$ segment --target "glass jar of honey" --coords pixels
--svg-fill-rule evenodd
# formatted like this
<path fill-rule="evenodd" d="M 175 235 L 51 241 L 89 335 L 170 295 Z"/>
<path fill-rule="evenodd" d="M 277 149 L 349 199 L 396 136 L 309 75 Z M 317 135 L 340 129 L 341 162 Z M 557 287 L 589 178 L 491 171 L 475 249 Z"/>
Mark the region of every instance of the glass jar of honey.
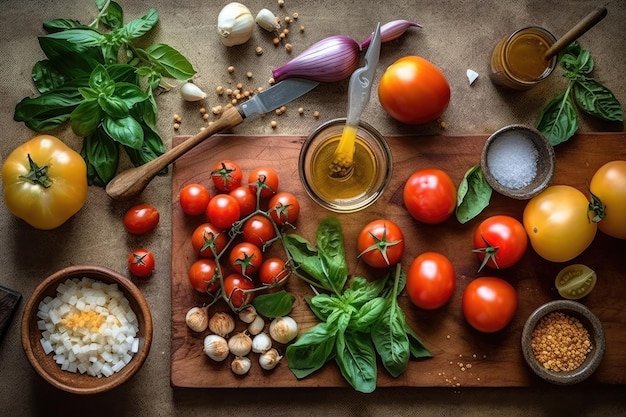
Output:
<path fill-rule="evenodd" d="M 517 90 L 526 90 L 546 79 L 552 72 L 556 66 L 558 57 L 555 56 L 548 60 L 545 59 L 545 53 L 557 40 L 549 31 L 539 27 L 531 26 L 517 31 L 498 42 L 492 53 L 490 67 L 491 71 L 490 78 L 495 84 Z"/>
<path fill-rule="evenodd" d="M 346 122 L 346 118 L 337 118 L 324 123 L 308 136 L 301 149 L 299 160 L 299 173 L 301 181 L 305 190 L 312 199 L 323 207 L 331 211 L 343 213 L 356 212 L 372 205 L 383 193 L 391 178 L 392 170 L 392 160 L 391 151 L 383 136 L 374 128 L 370 125 L 361 121 L 357 130 L 352 173 L 346 177 L 330 176 L 334 153 L 338 145 Z"/>

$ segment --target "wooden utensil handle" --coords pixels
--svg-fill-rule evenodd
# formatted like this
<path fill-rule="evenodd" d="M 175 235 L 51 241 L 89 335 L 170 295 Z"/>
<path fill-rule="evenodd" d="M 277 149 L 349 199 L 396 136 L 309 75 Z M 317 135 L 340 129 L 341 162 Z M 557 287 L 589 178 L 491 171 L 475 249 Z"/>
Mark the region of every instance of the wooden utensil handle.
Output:
<path fill-rule="evenodd" d="M 111 180 L 106 187 L 106 192 L 112 199 L 119 200 L 127 200 L 141 193 L 153 178 L 162 170 L 181 156 L 206 139 L 214 134 L 237 125 L 243 121 L 243 117 L 236 107 L 230 107 L 223 112 L 220 118 L 211 125 L 153 160 L 140 166 L 129 169 L 121 173 Z"/>
<path fill-rule="evenodd" d="M 562 37 L 555 42 L 545 53 L 545 59 L 549 60 L 556 54 L 566 47 L 581 36 L 600 21 L 607 15 L 607 8 L 600 6 L 590 13 L 580 21 Z"/>

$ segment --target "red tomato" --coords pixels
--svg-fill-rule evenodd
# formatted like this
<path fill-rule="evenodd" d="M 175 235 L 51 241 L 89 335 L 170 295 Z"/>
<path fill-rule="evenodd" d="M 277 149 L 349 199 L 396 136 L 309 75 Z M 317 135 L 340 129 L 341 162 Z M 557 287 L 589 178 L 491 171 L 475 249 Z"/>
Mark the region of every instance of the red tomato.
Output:
<path fill-rule="evenodd" d="M 201 258 L 194 262 L 189 269 L 188 274 L 189 280 L 193 288 L 197 291 L 203 293 L 210 293 L 214 294 L 220 287 L 219 279 L 215 279 L 212 283 L 211 281 L 216 278 L 215 274 L 217 269 L 216 263 L 213 259 Z"/>
<path fill-rule="evenodd" d="M 208 221 L 220 229 L 225 230 L 230 228 L 233 224 L 235 222 L 240 219 L 241 210 L 236 199 L 228 194 L 218 194 L 209 201 L 206 211 Z"/>
<path fill-rule="evenodd" d="M 254 212 L 256 208 L 256 196 L 252 192 L 249 187 L 241 186 L 236 188 L 229 192 L 229 194 L 236 199 L 240 207 L 240 217 L 242 218 Z"/>
<path fill-rule="evenodd" d="M 269 204 L 270 214 L 273 220 L 279 225 L 289 224 L 293 225 L 299 216 L 300 208 L 299 202 L 296 196 L 291 193 L 282 191 L 284 192 L 279 192 L 270 198 Z"/>
<path fill-rule="evenodd" d="M 140 204 L 132 207 L 126 212 L 123 221 L 124 227 L 129 233 L 139 235 L 152 231 L 158 224 L 160 217 L 159 211 L 154 206 L 147 204 Z"/>
<path fill-rule="evenodd" d="M 235 273 L 227 276 L 224 280 L 224 291 L 226 296 L 234 308 L 238 308 L 251 302 L 254 297 L 254 292 L 248 291 L 254 289 L 254 284 L 251 279 L 240 274 Z"/>
<path fill-rule="evenodd" d="M 217 189 L 224 192 L 229 192 L 241 185 L 243 175 L 240 166 L 235 162 L 231 160 L 224 160 L 217 163 L 214 167 L 211 173 L 211 177 L 214 184 Z"/>
<path fill-rule="evenodd" d="M 392 117 L 401 122 L 409 124 L 420 124 L 430 122 L 441 116 L 448 106 L 450 99 L 450 86 L 445 76 L 440 69 L 425 59 L 417 56 L 406 56 L 399 59 L 386 69 L 380 79 L 378 89 L 379 100 L 384 110 Z"/>
<path fill-rule="evenodd" d="M 276 232 L 271 220 L 262 214 L 257 214 L 245 221 L 242 231 L 243 239 L 247 242 L 253 243 L 259 247 L 263 247 L 268 242 L 276 237 Z"/>
<path fill-rule="evenodd" d="M 418 221 L 428 224 L 435 224 L 443 222 L 451 216 L 456 207 L 456 188 L 452 180 L 448 174 L 442 170 L 434 168 L 427 168 L 416 171 L 412 174 L 406 182 L 403 191 L 403 199 L 405 206 L 411 215 Z"/>
<path fill-rule="evenodd" d="M 261 250 L 254 244 L 247 242 L 242 242 L 233 247 L 229 254 L 229 263 L 234 270 L 238 273 L 248 277 L 254 274 L 260 267 L 263 261 Z"/>
<path fill-rule="evenodd" d="M 492 268 L 501 269 L 507 268 L 515 264 L 522 258 L 526 251 L 528 243 L 528 237 L 525 229 L 521 222 L 512 217 L 504 215 L 498 215 L 487 218 L 479 224 L 474 233 L 473 239 L 474 251 L 482 262 L 479 272 L 486 265 Z"/>
<path fill-rule="evenodd" d="M 128 259 L 128 266 L 131 273 L 136 276 L 142 278 L 146 278 L 152 275 L 155 265 L 155 260 L 153 254 L 149 250 L 142 248 L 130 252 Z"/>
<path fill-rule="evenodd" d="M 383 268 L 396 264 L 401 261 L 404 252 L 405 244 L 405 240 L 402 232 L 398 225 L 389 220 L 383 219 L 378 219 L 369 223 L 361 229 L 357 239 L 357 249 L 359 253 L 359 257 L 367 264 L 375 268 Z"/>
<path fill-rule="evenodd" d="M 199 215 L 204 213 L 209 202 L 210 198 L 210 193 L 203 185 L 194 183 L 185 185 L 181 190 L 179 194 L 179 202 L 184 213 L 188 215 Z"/>
<path fill-rule="evenodd" d="M 275 170 L 269 167 L 258 167 L 250 172 L 248 179 L 250 190 L 256 195 L 258 188 L 261 197 L 269 197 L 273 195 L 277 192 L 279 183 L 279 177 Z"/>
<path fill-rule="evenodd" d="M 496 332 L 504 328 L 512 319 L 517 308 L 517 294 L 513 286 L 503 279 L 492 277 L 481 277 L 475 279 L 468 284 L 463 294 L 462 301 L 462 310 L 465 317 L 469 324 L 476 329 L 482 332 L 489 333 Z"/>
<path fill-rule="evenodd" d="M 408 269 L 406 284 L 406 291 L 412 303 L 421 308 L 429 310 L 440 308 L 449 301 L 455 289 L 456 279 L 455 271 L 452 264 L 448 258 L 440 253 L 432 252 L 426 252 L 415 258 Z"/>
<path fill-rule="evenodd" d="M 209 258 L 215 258 L 212 249 L 211 251 L 212 246 L 217 254 L 224 250 L 228 242 L 228 235 L 210 223 L 203 223 L 196 228 L 192 234 L 191 241 L 192 241 L 192 245 L 196 253 L 202 257 Z"/>
<path fill-rule="evenodd" d="M 259 270 L 258 274 L 260 282 L 265 285 L 273 285 L 277 283 L 283 284 L 286 280 L 290 274 L 290 270 L 286 268 L 285 263 L 282 259 L 278 258 L 267 258 L 262 264 Z"/>

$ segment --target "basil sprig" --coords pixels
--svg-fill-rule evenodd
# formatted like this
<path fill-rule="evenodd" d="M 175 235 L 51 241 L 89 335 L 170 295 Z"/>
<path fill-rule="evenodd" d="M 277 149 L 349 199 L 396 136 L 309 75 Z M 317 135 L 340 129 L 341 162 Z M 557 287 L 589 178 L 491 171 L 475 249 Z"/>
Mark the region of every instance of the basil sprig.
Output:
<path fill-rule="evenodd" d="M 620 103 L 609 89 L 593 78 L 591 74 L 594 68 L 594 62 L 589 51 L 582 48 L 577 40 L 562 52 L 559 58 L 559 63 L 564 71 L 563 76 L 569 80 L 568 85 L 565 92 L 559 94 L 550 101 L 538 116 L 535 125 L 546 137 L 553 146 L 566 141 L 574 135 L 578 128 L 578 119 L 576 107 L 593 117 L 608 121 L 623 122 L 624 114 Z"/>
<path fill-rule="evenodd" d="M 157 24 L 160 15 L 152 8 L 145 15 L 125 23 L 122 7 L 116 2 L 108 0 L 95 0 L 100 14 L 88 25 L 69 19 L 56 19 L 44 22 L 43 27 L 49 33 L 38 38 L 40 46 L 47 59 L 34 63 L 31 76 L 39 96 L 23 98 L 15 107 L 14 120 L 24 122 L 29 128 L 39 132 L 47 132 L 69 122 L 74 133 L 84 138 L 81 154 L 87 163 L 89 184 L 105 186 L 116 173 L 121 150 L 125 150 L 135 167 L 147 162 L 164 153 L 165 147 L 157 128 L 158 111 L 154 91 L 160 86 L 163 77 L 185 80 L 194 75 L 195 71 L 189 61 L 179 52 L 168 45 L 159 43 L 142 48 L 135 45 L 135 40 L 149 33 Z"/>
<path fill-rule="evenodd" d="M 329 361 L 334 359 L 346 381 L 357 391 L 368 393 L 375 390 L 377 378 L 377 354 L 381 359 L 382 364 L 393 377 L 398 377 L 406 370 L 410 357 L 425 358 L 433 356 L 408 325 L 403 311 L 396 300 L 405 287 L 405 276 L 398 263 L 394 277 L 390 280 L 390 275 L 371 282 L 361 277 L 353 277 L 345 288 L 348 278 L 348 273 L 341 226 L 337 219 L 331 217 L 321 220 L 316 234 L 317 248 L 298 234 L 286 234 L 282 242 L 297 266 L 295 273 L 316 288 L 325 291 L 305 300 L 320 322 L 301 335 L 296 342 L 287 347 L 286 354 L 290 369 L 297 378 L 304 378 L 323 367 Z"/>

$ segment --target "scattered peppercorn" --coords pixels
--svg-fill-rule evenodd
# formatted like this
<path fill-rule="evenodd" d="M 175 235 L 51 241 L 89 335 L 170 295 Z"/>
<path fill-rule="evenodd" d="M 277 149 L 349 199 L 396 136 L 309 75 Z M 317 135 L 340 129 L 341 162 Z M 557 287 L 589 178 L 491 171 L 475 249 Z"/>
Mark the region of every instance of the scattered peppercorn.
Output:
<path fill-rule="evenodd" d="M 227 69 L 228 72 L 232 74 L 235 70 L 235 67 L 233 66 L 229 66 Z"/>

